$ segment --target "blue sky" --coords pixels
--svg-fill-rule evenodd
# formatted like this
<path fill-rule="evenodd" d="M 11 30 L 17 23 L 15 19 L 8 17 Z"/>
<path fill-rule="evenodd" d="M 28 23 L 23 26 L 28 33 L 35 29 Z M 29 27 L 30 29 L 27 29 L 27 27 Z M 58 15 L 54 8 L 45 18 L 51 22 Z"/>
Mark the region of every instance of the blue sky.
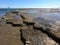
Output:
<path fill-rule="evenodd" d="M 0 0 L 0 8 L 8 8 L 6 7 L 15 8 L 60 8 L 60 0 Z"/>

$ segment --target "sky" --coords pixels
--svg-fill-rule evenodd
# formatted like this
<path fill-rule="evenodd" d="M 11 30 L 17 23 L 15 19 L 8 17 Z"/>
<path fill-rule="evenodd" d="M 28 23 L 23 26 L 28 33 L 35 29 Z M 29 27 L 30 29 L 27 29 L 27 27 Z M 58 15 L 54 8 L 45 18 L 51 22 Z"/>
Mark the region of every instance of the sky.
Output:
<path fill-rule="evenodd" d="M 14 8 L 60 8 L 60 0 L 0 0 L 0 8 L 9 8 L 7 7 Z"/>

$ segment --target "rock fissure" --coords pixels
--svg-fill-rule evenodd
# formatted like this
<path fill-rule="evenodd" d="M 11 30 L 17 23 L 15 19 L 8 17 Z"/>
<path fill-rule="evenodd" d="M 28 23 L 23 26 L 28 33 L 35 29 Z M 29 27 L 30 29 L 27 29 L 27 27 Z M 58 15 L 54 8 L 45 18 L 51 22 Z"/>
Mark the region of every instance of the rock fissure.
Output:
<path fill-rule="evenodd" d="M 60 34 L 59 32 L 54 32 L 55 30 L 54 31 L 51 29 L 51 26 L 49 25 L 46 26 L 46 24 L 45 23 L 43 24 L 31 20 L 33 20 L 34 19 L 27 15 L 26 14 L 22 14 L 20 12 L 17 12 L 15 11 L 15 12 L 9 12 L 12 13 L 12 15 L 15 14 L 19 15 L 22 18 L 22 20 L 15 20 L 14 17 L 13 18 L 6 15 L 5 15 L 5 17 L 3 17 L 4 22 L 6 22 L 5 25 L 10 24 L 12 25 L 12 27 L 8 25 L 7 27 L 8 29 L 11 29 L 11 30 L 4 30 L 8 32 L 9 31 L 11 33 L 10 35 L 12 35 L 12 33 L 13 33 L 14 36 L 14 38 L 11 37 L 11 39 L 9 38 L 8 39 L 10 39 L 10 41 L 13 41 L 13 45 L 18 42 L 19 44 L 18 45 L 20 45 L 20 42 L 21 42 L 21 45 L 23 44 L 23 45 L 60 45 L 60 37 L 58 37 L 58 35 L 60 36 L 59 34 Z M 14 42 L 12 39 L 17 39 L 17 42 L 15 41 L 15 43 Z M 4 31 L 2 31 L 3 34 L 0 35 L 2 35 L 6 33 Z M 59 33 L 59 34 L 55 34 L 55 33 Z M 3 29 L 0 27 L 0 29 Z M 10 31 L 12 30 L 12 33 Z M 15 33 L 18 33 L 15 35 Z M 20 40 L 18 39 L 20 37 Z M 15 33 L 13 33 L 15 31 Z M 5 28 L 5 27 L 2 27 Z M 18 31 L 17 31 L 18 28 Z M 18 31 L 20 31 L 18 32 Z M 0 37 L 1 38 L 1 36 Z M 18 13 L 19 13 L 19 14 Z M 8 14 L 9 15 L 9 14 Z M 45 25 L 44 24 L 45 24 Z M 1 30 L 0 30 L 1 31 Z M 3 36 L 4 37 L 4 36 Z"/>

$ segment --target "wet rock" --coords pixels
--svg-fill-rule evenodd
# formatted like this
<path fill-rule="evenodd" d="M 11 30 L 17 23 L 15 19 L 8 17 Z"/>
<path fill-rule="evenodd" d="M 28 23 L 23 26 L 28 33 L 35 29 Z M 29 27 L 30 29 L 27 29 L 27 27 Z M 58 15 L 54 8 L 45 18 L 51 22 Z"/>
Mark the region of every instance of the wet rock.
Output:
<path fill-rule="evenodd" d="M 12 23 L 14 24 L 12 25 L 16 25 L 17 27 L 17 25 L 24 26 L 26 24 L 22 23 L 24 22 L 20 20 Z"/>
<path fill-rule="evenodd" d="M 43 24 L 37 22 L 37 23 L 34 24 L 34 29 L 38 29 L 42 31 L 44 33 L 45 33 L 55 40 L 57 42 L 60 44 L 60 40 L 59 42 L 60 38 L 60 32 L 58 30 L 59 26 L 55 25 L 50 25 L 48 24 L 47 26 Z"/>
<path fill-rule="evenodd" d="M 13 14 L 11 13 L 9 13 L 7 14 L 2 17 L 4 20 L 13 19 Z"/>
<path fill-rule="evenodd" d="M 23 20 L 7 20 L 7 22 L 6 20 L 7 24 L 12 24 L 14 26 L 24 26 Z"/>
<path fill-rule="evenodd" d="M 60 45 L 53 40 L 47 36 L 45 40 L 44 39 L 45 45 Z"/>
<path fill-rule="evenodd" d="M 0 26 L 0 45 L 23 45 L 22 41 L 20 39 L 20 34 L 19 29 L 20 31 L 20 27 L 15 27 L 11 26 L 8 24 L 9 25 L 5 24 L 5 26 Z"/>
<path fill-rule="evenodd" d="M 33 18 L 27 15 L 23 14 L 19 15 L 23 18 L 23 22 L 27 24 L 34 24 L 34 22 L 32 20 Z"/>
<path fill-rule="evenodd" d="M 5 22 L 8 23 L 12 23 L 13 25 L 14 20 L 9 19 Z"/>
<path fill-rule="evenodd" d="M 15 10 L 14 11 L 10 11 L 11 13 L 16 14 L 18 15 L 20 12 L 21 11 Z"/>
<path fill-rule="evenodd" d="M 3 18 L 7 24 L 12 24 L 14 26 L 23 26 L 24 24 L 23 25 L 23 20 L 15 14 L 13 14 L 10 12 L 11 13 L 7 13 Z"/>
<path fill-rule="evenodd" d="M 46 30 L 48 28 L 39 22 L 35 22 L 33 26 L 35 29 L 41 29 Z"/>
<path fill-rule="evenodd" d="M 48 28 L 46 27 L 46 30 L 44 30 L 55 36 L 57 39 L 60 40 L 60 32 L 59 31 L 60 26 L 57 25 L 50 25 L 50 26 L 48 25 Z M 60 41 L 59 42 L 60 42 Z"/>
<path fill-rule="evenodd" d="M 53 35 L 57 38 L 59 39 L 57 40 L 60 40 L 60 33 L 57 29 L 56 31 L 56 28 L 48 28 L 50 29 L 46 31 L 50 33 Z M 59 41 L 59 42 L 60 42 L 60 41 Z"/>
<path fill-rule="evenodd" d="M 38 34 L 37 34 L 38 32 L 33 31 L 33 29 L 30 28 L 32 30 L 26 29 L 26 30 L 24 29 L 24 30 L 21 30 L 21 32 L 24 39 L 25 39 L 25 43 L 28 41 L 30 42 L 30 45 L 37 45 L 38 44 L 38 45 L 44 45 L 43 41 L 41 37 L 39 39 Z M 31 32 L 32 31 L 32 32 Z"/>
<path fill-rule="evenodd" d="M 11 11 L 12 12 L 6 13 L 6 15 L 4 17 L 2 17 L 2 19 L 3 21 L 1 22 L 0 23 L 2 23 L 1 25 L 2 25 L 2 26 L 0 26 L 0 43 L 1 45 L 25 45 L 25 44 L 27 45 L 28 43 L 29 45 L 59 45 L 60 44 L 60 26 L 56 26 L 56 25 L 49 23 L 50 21 L 45 20 L 41 18 L 38 18 L 40 20 L 41 19 L 41 21 L 40 22 L 37 22 L 37 21 L 36 22 L 32 21 L 34 19 L 28 15 L 25 14 L 20 14 L 20 12 L 19 11 Z M 20 20 L 20 18 L 18 18 L 20 16 L 23 18 Z M 2 22 L 7 22 L 3 24 Z M 7 23 L 10 23 L 10 24 L 7 24 Z M 16 16 L 18 16 L 17 18 Z M 12 24 L 12 25 L 9 25 Z M 18 15 L 20 15 L 18 16 Z M 41 22 L 41 21 L 43 21 Z M 26 25 L 26 24 L 28 24 Z M 5 25 L 3 26 L 3 25 Z M 59 44 L 58 43 L 59 43 Z"/>
<path fill-rule="evenodd" d="M 46 34 L 43 33 L 39 30 L 34 29 L 31 27 L 29 27 L 25 29 L 22 28 L 21 32 L 20 30 L 22 37 L 26 40 L 24 42 L 25 44 L 28 40 L 29 42 L 29 44 L 32 45 L 49 45 L 47 44 L 52 45 L 58 45 L 58 43 L 57 43 L 46 35 Z"/>
<path fill-rule="evenodd" d="M 23 14 L 19 15 L 24 19 L 29 20 L 31 21 L 32 19 L 29 15 Z"/>

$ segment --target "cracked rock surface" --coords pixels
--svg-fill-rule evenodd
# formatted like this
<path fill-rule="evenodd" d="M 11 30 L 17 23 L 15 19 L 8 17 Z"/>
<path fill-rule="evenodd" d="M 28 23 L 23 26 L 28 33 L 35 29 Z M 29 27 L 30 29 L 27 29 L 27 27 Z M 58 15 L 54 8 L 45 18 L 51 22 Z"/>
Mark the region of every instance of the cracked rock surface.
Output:
<path fill-rule="evenodd" d="M 29 14 L 27 15 L 26 14 L 21 14 L 19 11 L 13 11 L 13 12 L 11 11 L 12 12 L 6 13 L 6 15 L 1 18 L 1 20 L 0 20 L 0 45 L 27 45 L 28 44 L 28 45 L 60 45 L 60 32 L 59 29 L 60 29 L 60 27 L 57 24 L 54 23 L 54 21 L 48 20 L 48 19 L 46 20 L 45 19 L 39 18 L 39 20 L 37 21 L 37 18 L 35 18 L 34 19 L 32 17 L 28 16 Z M 41 19 L 41 20 L 40 19 Z M 40 21 L 39 20 L 40 20 Z"/>

